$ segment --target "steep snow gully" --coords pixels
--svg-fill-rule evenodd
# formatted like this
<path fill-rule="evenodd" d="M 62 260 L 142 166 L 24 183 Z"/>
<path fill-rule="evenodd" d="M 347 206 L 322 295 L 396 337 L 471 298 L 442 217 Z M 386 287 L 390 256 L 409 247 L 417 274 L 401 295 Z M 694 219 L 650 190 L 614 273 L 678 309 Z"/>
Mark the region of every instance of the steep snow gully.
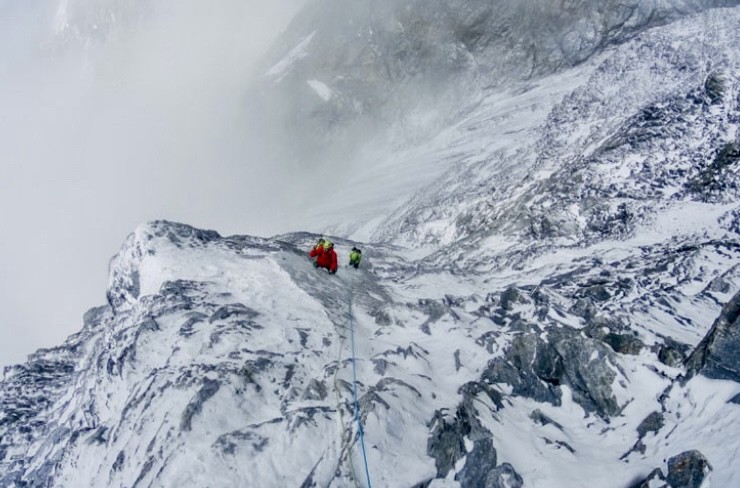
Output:
<path fill-rule="evenodd" d="M 403 147 L 354 173 L 360 180 L 331 198 L 348 204 L 312 227 L 325 229 L 338 248 L 343 265 L 335 276 L 312 267 L 306 253 L 320 235 L 296 232 L 270 238 L 229 236 L 163 220 L 138 227 L 111 262 L 106 304 L 86 313 L 82 330 L 58 347 L 35 352 L 25 364 L 6 368 L 0 387 L 0 487 L 333 487 L 466 488 L 732 488 L 740 486 L 740 210 L 740 7 L 712 11 L 642 31 L 570 68 L 479 92 L 479 101 L 423 144 Z M 364 259 L 358 271 L 345 266 L 351 246 L 362 246 Z M 312 43 L 297 39 L 295 45 L 310 59 Z M 360 425 L 369 473 L 365 472 Z"/>

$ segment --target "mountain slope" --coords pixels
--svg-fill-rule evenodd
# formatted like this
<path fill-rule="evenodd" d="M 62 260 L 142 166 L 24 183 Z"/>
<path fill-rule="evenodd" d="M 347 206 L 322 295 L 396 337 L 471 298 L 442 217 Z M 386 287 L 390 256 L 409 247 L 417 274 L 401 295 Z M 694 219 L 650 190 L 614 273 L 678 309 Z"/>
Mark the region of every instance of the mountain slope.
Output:
<path fill-rule="evenodd" d="M 613 45 L 619 45 L 643 31 L 710 8 L 739 5 L 736 0 L 677 0 L 666 2 L 647 0 L 594 2 L 586 1 L 555 2 L 534 0 L 512 2 L 479 0 L 431 1 L 410 0 L 390 3 L 362 0 L 338 8 L 331 2 L 316 0 L 308 3 L 264 60 L 264 79 L 258 85 L 260 94 L 268 100 L 270 109 L 264 112 L 281 127 L 287 126 L 299 159 L 306 160 L 306 146 L 324 157 L 340 157 L 360 145 L 386 144 L 388 139 L 399 141 L 425 139 L 479 99 L 481 91 L 519 81 L 538 78 L 574 67 Z M 369 134 L 380 133 L 378 139 L 367 140 Z"/>
<path fill-rule="evenodd" d="M 389 156 L 352 170 L 324 204 L 317 195 L 308 224 L 333 234 L 343 265 L 350 246 L 361 245 L 365 258 L 359 271 L 343 266 L 335 277 L 313 268 L 305 254 L 319 235 L 295 232 L 270 239 L 231 236 L 163 221 L 143 225 L 130 236 L 111 263 L 107 305 L 88 312 L 83 329 L 58 348 L 39 351 L 25 364 L 8 369 L 0 386 L 0 486 L 323 486 L 367 486 L 353 396 L 356 385 L 370 477 L 374 486 L 425 487 L 531 487 L 740 486 L 740 428 L 737 313 L 740 294 L 740 209 L 738 200 L 740 85 L 738 56 L 740 9 L 714 10 L 648 30 L 637 29 L 617 45 L 604 45 L 570 70 L 558 63 L 554 73 L 475 92 L 462 114 L 422 144 L 404 146 Z M 684 3 L 659 3 L 658 8 L 683 8 Z"/>
<path fill-rule="evenodd" d="M 679 263 L 730 269 L 693 298 L 676 289 L 667 293 L 664 283 L 674 281 L 676 254 L 611 262 L 586 261 L 566 276 L 551 272 L 537 284 L 509 288 L 428 274 L 411 279 L 402 251 L 369 246 L 363 270 L 342 269 L 335 278 L 312 269 L 303 253 L 316 236 L 290 235 L 274 240 L 221 236 L 176 224 L 158 222 L 139 228 L 112 263 L 110 305 L 89 312 L 84 330 L 57 350 L 39 351 L 28 364 L 9 370 L 3 383 L 2 485 L 107 486 L 348 486 L 362 474 L 352 409 L 352 376 L 348 327 L 355 326 L 360 403 L 373 482 L 380 486 L 414 486 L 440 476 L 433 486 L 451 486 L 455 472 L 466 486 L 480 486 L 480 476 L 463 462 L 476 457 L 485 477 L 492 468 L 514 470 L 531 486 L 624 486 L 662 463 L 663 458 L 697 448 L 709 458 L 719 487 L 737 482 L 733 461 L 737 448 L 717 443 L 717 435 L 731 440 L 740 411 L 726 401 L 740 390 L 736 383 L 709 381 L 700 376 L 682 385 L 680 360 L 709 328 L 730 288 L 737 289 L 737 248 L 678 254 Z M 651 415 L 660 417 L 660 427 L 640 435 L 640 424 Z M 635 306 L 634 313 L 609 312 L 616 302 Z M 29 401 L 41 390 L 48 396 L 45 403 Z M 340 253 L 351 243 L 339 240 Z"/>

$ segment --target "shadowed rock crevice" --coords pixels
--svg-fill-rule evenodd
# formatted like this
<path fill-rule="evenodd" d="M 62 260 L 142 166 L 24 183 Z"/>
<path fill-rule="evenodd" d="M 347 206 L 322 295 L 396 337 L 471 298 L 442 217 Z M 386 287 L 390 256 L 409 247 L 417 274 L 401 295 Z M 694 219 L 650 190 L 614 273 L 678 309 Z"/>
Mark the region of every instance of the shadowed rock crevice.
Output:
<path fill-rule="evenodd" d="M 205 378 L 201 388 L 185 409 L 182 415 L 180 426 L 181 430 L 188 431 L 192 430 L 192 422 L 194 417 L 202 412 L 203 404 L 213 396 L 214 396 L 221 386 L 221 383 L 217 380 Z"/>

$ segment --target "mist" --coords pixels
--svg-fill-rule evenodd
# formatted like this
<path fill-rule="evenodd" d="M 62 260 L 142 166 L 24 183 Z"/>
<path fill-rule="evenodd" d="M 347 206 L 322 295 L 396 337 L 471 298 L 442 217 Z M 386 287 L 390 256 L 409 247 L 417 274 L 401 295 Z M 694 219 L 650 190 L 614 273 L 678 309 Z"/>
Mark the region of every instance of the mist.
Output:
<path fill-rule="evenodd" d="M 0 0 L 0 213 L 3 231 L 0 243 L 0 366 L 23 361 L 34 349 L 60 344 L 68 335 L 80 329 L 85 309 L 104 304 L 108 262 L 134 227 L 151 219 L 169 219 L 229 234 L 269 235 L 289 230 L 302 203 L 295 174 L 270 155 L 280 134 L 267 138 L 260 130 L 260 114 L 248 112 L 243 101 L 258 59 L 302 5 L 302 0 L 241 0 L 136 2 L 123 16 L 101 15 L 107 5 L 105 1 Z"/>

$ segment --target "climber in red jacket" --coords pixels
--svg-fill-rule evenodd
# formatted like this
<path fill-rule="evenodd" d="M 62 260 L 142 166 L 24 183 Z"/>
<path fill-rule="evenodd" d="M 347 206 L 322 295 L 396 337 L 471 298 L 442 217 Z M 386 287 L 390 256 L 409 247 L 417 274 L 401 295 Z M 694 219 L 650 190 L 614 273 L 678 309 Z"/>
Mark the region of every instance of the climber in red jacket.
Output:
<path fill-rule="evenodd" d="M 330 274 L 335 274 L 338 268 L 338 261 L 336 252 L 334 250 L 334 245 L 328 239 L 324 242 L 323 247 L 317 246 L 312 249 L 308 255 L 312 258 L 316 258 L 313 265 L 318 268 L 326 268 Z"/>

